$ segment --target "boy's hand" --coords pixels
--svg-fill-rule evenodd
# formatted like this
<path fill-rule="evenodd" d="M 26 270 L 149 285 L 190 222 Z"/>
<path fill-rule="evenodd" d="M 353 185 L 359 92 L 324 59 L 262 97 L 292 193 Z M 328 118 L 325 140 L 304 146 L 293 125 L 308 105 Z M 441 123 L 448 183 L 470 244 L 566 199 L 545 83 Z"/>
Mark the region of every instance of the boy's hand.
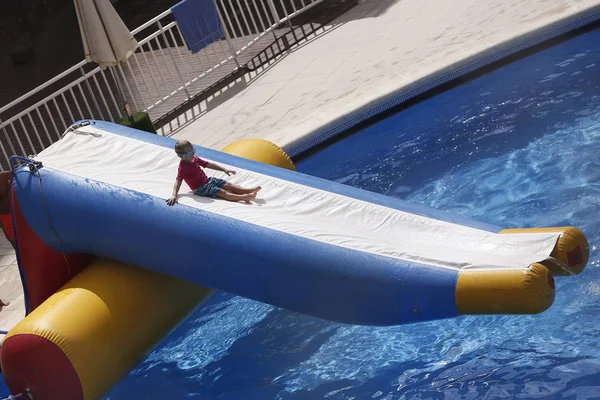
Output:
<path fill-rule="evenodd" d="M 236 171 L 232 170 L 226 170 L 224 171 L 228 176 L 235 175 L 236 173 Z"/>
<path fill-rule="evenodd" d="M 173 196 L 166 200 L 166 201 L 169 206 L 171 206 L 178 202 L 176 196 Z"/>

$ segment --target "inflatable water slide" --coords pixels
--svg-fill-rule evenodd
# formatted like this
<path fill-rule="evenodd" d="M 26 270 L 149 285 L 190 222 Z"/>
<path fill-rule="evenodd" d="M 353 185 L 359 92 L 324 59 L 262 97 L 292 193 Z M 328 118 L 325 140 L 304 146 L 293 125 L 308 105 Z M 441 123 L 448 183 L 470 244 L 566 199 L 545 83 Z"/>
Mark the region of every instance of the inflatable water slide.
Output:
<path fill-rule="evenodd" d="M 170 196 L 179 160 L 173 150 L 175 140 L 100 121 L 79 121 L 57 142 L 33 158 L 40 166 L 27 159 L 15 165 L 11 184 L 12 210 L 18 260 L 25 289 L 27 316 L 7 334 L 0 352 L 1 365 L 6 382 L 13 393 L 25 393 L 37 400 L 60 399 L 99 399 L 173 329 L 217 289 L 296 312 L 341 323 L 386 326 L 475 314 L 531 314 L 543 312 L 552 304 L 555 294 L 554 275 L 578 274 L 588 262 L 589 248 L 584 234 L 574 227 L 515 229 L 508 230 L 296 172 L 293 163 L 277 145 L 261 140 L 241 140 L 219 151 L 196 147 L 196 155 L 238 171 L 227 179 L 236 184 L 263 187 L 252 204 L 193 196 L 183 190 L 178 204 L 169 207 L 164 200 Z M 223 177 L 220 172 L 206 170 L 210 176 Z"/>

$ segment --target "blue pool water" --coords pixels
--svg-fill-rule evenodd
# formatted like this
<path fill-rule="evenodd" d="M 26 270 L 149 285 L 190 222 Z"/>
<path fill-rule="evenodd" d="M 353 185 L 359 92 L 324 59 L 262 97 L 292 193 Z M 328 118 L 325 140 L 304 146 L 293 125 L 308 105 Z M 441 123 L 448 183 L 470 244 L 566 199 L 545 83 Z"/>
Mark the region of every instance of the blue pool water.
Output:
<path fill-rule="evenodd" d="M 358 399 L 543 399 L 554 398 L 585 399 L 600 398 L 600 273 L 597 247 L 600 240 L 600 58 L 600 31 L 594 31 L 519 61 L 411 107 L 325 149 L 299 165 L 299 171 L 506 227 L 575 225 L 584 231 L 591 245 L 590 264 L 579 277 L 558 279 L 556 302 L 547 312 L 534 316 L 469 316 L 448 320 L 384 328 L 349 326 L 326 322 L 220 292 L 179 327 L 107 395 L 106 400 L 155 399 Z"/>
<path fill-rule="evenodd" d="M 190 318 L 110 393 L 107 399 L 296 399 L 413 399 L 600 398 L 600 292 L 597 245 L 600 241 L 600 66 L 600 31 L 594 31 L 512 64 L 414 106 L 333 145 L 298 165 L 299 171 L 506 227 L 575 225 L 585 232 L 592 248 L 589 266 L 579 277 L 558 279 L 556 301 L 549 311 L 535 316 L 508 316 L 462 317 L 457 319 L 385 328 L 346 326 L 314 319 L 220 292 Z"/>
<path fill-rule="evenodd" d="M 600 78 L 600 31 L 594 31 L 522 60 L 421 103 L 372 126 L 328 148 L 298 166 L 299 171 L 506 227 L 575 225 L 585 232 L 592 248 L 589 267 L 576 279 L 558 279 L 556 303 L 543 315 L 472 317 L 387 328 L 346 326 L 318 320 L 220 292 L 189 319 L 110 393 L 107 399 L 303 399 L 498 398 L 600 398 L 600 296 L 597 244 L 600 238 Z"/>

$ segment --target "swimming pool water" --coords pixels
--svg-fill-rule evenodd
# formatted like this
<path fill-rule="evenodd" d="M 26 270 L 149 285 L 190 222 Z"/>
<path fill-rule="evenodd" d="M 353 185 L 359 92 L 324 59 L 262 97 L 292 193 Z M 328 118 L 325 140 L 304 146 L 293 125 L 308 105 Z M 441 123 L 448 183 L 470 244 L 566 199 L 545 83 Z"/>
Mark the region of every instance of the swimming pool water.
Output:
<path fill-rule="evenodd" d="M 556 303 L 546 312 L 536 316 L 470 316 L 449 320 L 384 328 L 348 326 L 321 321 L 220 292 L 185 322 L 169 338 L 110 392 L 106 399 L 324 399 L 411 399 L 600 398 L 600 275 L 597 246 L 600 240 L 600 54 L 600 31 L 593 31 L 521 60 L 413 106 L 323 150 L 298 166 L 299 171 L 506 227 L 524 227 L 574 225 L 583 230 L 591 245 L 590 264 L 579 277 L 558 279 Z"/>
<path fill-rule="evenodd" d="M 448 320 L 384 328 L 339 325 L 282 310 L 220 291 L 190 317 L 106 396 L 108 400 L 135 399 L 383 399 L 545 399 L 549 398 L 600 399 L 600 275 L 598 264 L 600 189 L 600 31 L 593 31 L 490 73 L 405 110 L 331 146 L 297 166 L 299 171 L 506 227 L 523 227 L 573 225 L 583 230 L 591 245 L 590 263 L 579 277 L 558 279 L 556 303 L 546 312 L 535 316 L 469 316 Z"/>

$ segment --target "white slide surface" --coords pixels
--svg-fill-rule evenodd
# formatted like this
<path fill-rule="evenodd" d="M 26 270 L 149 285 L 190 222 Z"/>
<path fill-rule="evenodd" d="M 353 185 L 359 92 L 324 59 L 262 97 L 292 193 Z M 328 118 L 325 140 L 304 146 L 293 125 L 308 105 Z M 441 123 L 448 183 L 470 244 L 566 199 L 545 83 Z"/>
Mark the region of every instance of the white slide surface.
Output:
<path fill-rule="evenodd" d="M 184 205 L 329 244 L 375 254 L 447 268 L 525 268 L 532 263 L 549 258 L 560 233 L 500 234 L 425 217 L 246 170 L 229 165 L 238 174 L 228 177 L 219 172 L 206 169 L 207 175 L 224 178 L 235 184 L 247 187 L 261 186 L 257 200 L 250 205 L 194 196 L 183 182 L 179 202 Z M 173 150 L 101 130 L 90 125 L 68 134 L 35 157 L 48 168 L 99 181 L 166 199 L 171 195 L 179 161 Z"/>

